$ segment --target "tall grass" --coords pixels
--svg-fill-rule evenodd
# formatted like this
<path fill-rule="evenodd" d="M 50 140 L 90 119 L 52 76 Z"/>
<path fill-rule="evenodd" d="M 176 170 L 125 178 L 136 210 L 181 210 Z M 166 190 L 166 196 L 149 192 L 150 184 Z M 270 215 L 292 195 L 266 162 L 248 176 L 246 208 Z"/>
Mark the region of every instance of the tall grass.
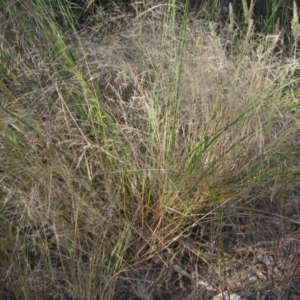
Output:
<path fill-rule="evenodd" d="M 13 299 L 117 299 L 125 291 L 135 291 L 143 299 L 150 298 L 156 285 L 167 272 L 163 270 L 156 280 L 147 277 L 150 271 L 149 260 L 168 265 L 184 263 L 184 258 L 203 260 L 213 270 L 216 257 L 221 265 L 230 246 L 223 226 L 239 217 L 248 220 L 254 244 L 256 238 L 252 226 L 266 211 L 274 209 L 274 219 L 290 207 L 288 194 L 299 185 L 299 115 L 297 57 L 284 55 L 276 50 L 280 35 L 255 37 L 251 27 L 251 9 L 244 8 L 246 21 L 250 29 L 242 36 L 235 27 L 216 34 L 206 20 L 193 20 L 189 15 L 189 1 L 181 8 L 173 1 L 151 6 L 131 19 L 121 13 L 112 18 L 105 36 L 101 26 L 79 30 L 71 9 L 59 0 L 54 8 L 51 1 L 4 1 L 1 5 L 1 14 L 0 89 L 1 126 L 0 147 L 0 212 L 0 282 L 1 296 Z M 206 251 L 199 252 L 199 246 L 192 237 L 195 227 L 202 227 L 202 236 L 206 234 Z M 143 297 L 140 278 L 154 284 Z M 95 16 L 101 21 L 108 17 L 102 10 Z M 225 40 L 231 37 L 231 46 L 227 48 Z M 191 273 L 194 267 L 188 264 L 186 268 Z M 237 228 L 231 234 L 236 237 Z"/>

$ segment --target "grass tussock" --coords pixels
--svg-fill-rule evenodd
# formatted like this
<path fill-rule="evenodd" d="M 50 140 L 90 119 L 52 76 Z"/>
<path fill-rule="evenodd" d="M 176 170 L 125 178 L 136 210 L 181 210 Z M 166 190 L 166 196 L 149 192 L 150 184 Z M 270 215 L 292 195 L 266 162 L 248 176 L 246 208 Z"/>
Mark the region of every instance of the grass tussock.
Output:
<path fill-rule="evenodd" d="M 260 280 L 243 288 L 257 291 L 273 283 L 285 288 L 292 279 L 299 275 L 298 251 L 299 219 L 299 152 L 300 120 L 297 44 L 290 53 L 282 53 L 279 46 L 283 38 L 279 32 L 269 35 L 255 35 L 251 29 L 251 6 L 247 11 L 247 29 L 244 34 L 229 20 L 219 34 L 209 19 L 197 19 L 187 14 L 187 8 L 178 9 L 173 2 L 164 5 L 156 4 L 141 12 L 137 9 L 134 17 L 118 13 L 112 16 L 100 10 L 95 17 L 98 21 L 93 26 L 78 30 L 71 11 L 60 2 L 50 10 L 51 1 L 28 1 L 22 4 L 15 1 L 5 1 L 1 4 L 0 85 L 0 150 L 0 284 L 1 296 L 12 299 L 124 299 L 137 295 L 142 299 L 153 299 L 159 296 L 170 300 L 170 289 L 186 278 L 195 295 L 209 297 L 218 291 L 241 289 L 243 275 L 256 273 Z M 277 261 L 259 274 L 249 255 L 259 255 L 252 249 L 259 245 Z M 242 267 L 232 273 L 227 270 L 238 264 Z M 205 290 L 204 281 L 213 287 Z M 55 19 L 59 10 L 61 23 Z"/>

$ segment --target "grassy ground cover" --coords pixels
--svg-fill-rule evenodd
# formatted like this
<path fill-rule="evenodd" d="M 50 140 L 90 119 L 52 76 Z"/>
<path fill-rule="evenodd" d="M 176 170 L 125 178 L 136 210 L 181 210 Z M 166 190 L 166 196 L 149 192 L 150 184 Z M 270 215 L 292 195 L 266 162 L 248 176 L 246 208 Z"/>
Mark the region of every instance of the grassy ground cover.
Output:
<path fill-rule="evenodd" d="M 283 45 L 285 33 L 272 22 L 267 33 L 255 33 L 251 10 L 244 1 L 243 27 L 237 25 L 231 5 L 228 16 L 211 20 L 211 13 L 203 9 L 196 15 L 188 13 L 188 3 L 179 7 L 175 1 L 145 3 L 143 12 L 134 5 L 132 14 L 125 14 L 116 8 L 114 13 L 100 10 L 90 17 L 92 25 L 79 29 L 69 6 L 61 1 L 1 1 L 0 81 L 0 294 L 3 299 L 210 299 L 221 291 L 240 292 L 261 299 L 263 293 L 273 292 L 275 299 L 290 299 L 299 282 L 300 168 L 300 124 L 298 39 L 300 31 L 296 3 L 293 8 L 294 16 L 289 29 L 289 45 Z"/>

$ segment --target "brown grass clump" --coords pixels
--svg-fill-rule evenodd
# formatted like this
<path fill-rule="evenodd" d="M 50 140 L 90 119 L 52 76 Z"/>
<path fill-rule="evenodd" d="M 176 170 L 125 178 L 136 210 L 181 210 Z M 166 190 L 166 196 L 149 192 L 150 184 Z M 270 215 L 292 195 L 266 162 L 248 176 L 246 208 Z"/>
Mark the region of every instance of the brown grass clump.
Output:
<path fill-rule="evenodd" d="M 25 3 L 2 4 L 5 13 L 0 16 L 3 39 L 0 45 L 0 67 L 3 71 L 0 80 L 0 148 L 0 212 L 0 290 L 4 299 L 135 299 L 210 299 L 216 294 L 225 291 L 260 297 L 271 292 L 284 300 L 294 294 L 299 278 L 299 115 L 297 57 L 279 51 L 281 36 L 278 31 L 272 36 L 254 36 L 250 29 L 244 36 L 228 22 L 218 36 L 213 23 L 177 13 L 174 5 L 154 5 L 130 18 L 123 15 L 112 16 L 100 11 L 96 18 L 110 21 L 106 27 L 98 24 L 85 30 L 76 30 L 70 12 L 62 5 L 59 13 L 65 17 L 64 26 L 58 26 L 42 1 L 37 5 L 29 1 Z"/>

